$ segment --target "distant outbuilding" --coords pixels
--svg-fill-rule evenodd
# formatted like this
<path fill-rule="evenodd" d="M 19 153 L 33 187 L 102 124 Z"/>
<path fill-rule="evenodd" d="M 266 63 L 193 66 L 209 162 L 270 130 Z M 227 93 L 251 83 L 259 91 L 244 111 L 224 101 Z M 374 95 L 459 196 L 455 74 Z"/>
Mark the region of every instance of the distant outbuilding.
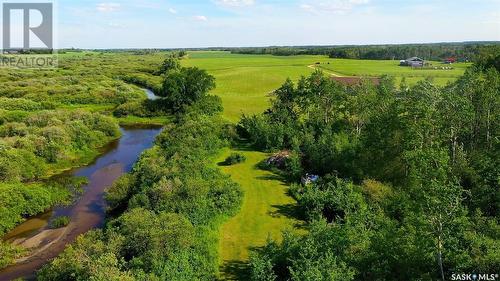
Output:
<path fill-rule="evenodd" d="M 444 60 L 443 61 L 444 64 L 452 64 L 457 62 L 457 59 L 453 57 L 448 57 L 450 58 L 447 58 Z"/>
<path fill-rule="evenodd" d="M 423 67 L 425 63 L 425 60 L 418 57 L 412 57 L 405 60 L 401 60 L 400 62 L 400 66 L 421 67 Z"/>

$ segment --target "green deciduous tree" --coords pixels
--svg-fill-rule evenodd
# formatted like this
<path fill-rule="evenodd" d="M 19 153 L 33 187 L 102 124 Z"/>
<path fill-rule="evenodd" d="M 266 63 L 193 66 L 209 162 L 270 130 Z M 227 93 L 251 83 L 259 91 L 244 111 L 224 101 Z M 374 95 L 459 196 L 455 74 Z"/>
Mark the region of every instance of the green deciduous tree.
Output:
<path fill-rule="evenodd" d="M 208 94 L 209 91 L 215 88 L 215 81 L 214 77 L 208 74 L 205 70 L 201 70 L 192 66 L 191 68 L 182 68 L 178 71 L 169 73 L 165 78 L 163 82 L 163 87 L 160 95 L 166 98 L 165 100 L 171 109 L 175 112 L 182 110 L 198 101 Z"/>

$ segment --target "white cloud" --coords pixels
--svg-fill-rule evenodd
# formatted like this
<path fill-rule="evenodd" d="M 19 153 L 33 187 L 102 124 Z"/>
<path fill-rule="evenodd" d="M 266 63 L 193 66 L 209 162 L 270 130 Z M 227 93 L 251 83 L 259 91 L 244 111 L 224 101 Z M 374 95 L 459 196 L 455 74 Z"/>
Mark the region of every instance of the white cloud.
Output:
<path fill-rule="evenodd" d="M 303 4 L 299 7 L 302 9 L 309 12 L 314 12 L 315 10 L 316 9 L 312 6 L 308 4 Z"/>
<path fill-rule="evenodd" d="M 169 10 L 169 13 L 173 14 L 177 14 L 179 12 L 177 10 L 173 8 L 169 8 L 168 12 Z"/>
<path fill-rule="evenodd" d="M 114 12 L 120 9 L 121 7 L 121 5 L 117 3 L 100 3 L 96 5 L 96 7 L 97 11 L 102 12 Z"/>
<path fill-rule="evenodd" d="M 206 21 L 209 19 L 205 16 L 201 15 L 196 15 L 198 16 L 194 16 L 193 19 L 197 21 Z"/>
<path fill-rule="evenodd" d="M 350 2 L 352 4 L 356 4 L 354 5 L 361 4 L 367 4 L 371 1 L 367 0 L 351 0 L 347 2 Z"/>
<path fill-rule="evenodd" d="M 250 6 L 255 4 L 255 0 L 215 0 L 215 3 L 220 6 L 227 7 L 239 7 Z"/>
<path fill-rule="evenodd" d="M 161 9 L 165 7 L 161 4 L 161 3 L 145 1 L 138 1 L 140 2 L 135 1 L 134 3 L 133 1 L 133 6 L 137 7 L 138 8 L 155 9 Z"/>
<path fill-rule="evenodd" d="M 109 22 L 108 25 L 109 27 L 116 28 L 126 28 L 126 26 L 122 24 L 113 22 Z"/>
<path fill-rule="evenodd" d="M 328 0 L 330 1 L 325 1 L 308 4 L 303 4 L 299 7 L 307 12 L 316 13 L 327 12 L 339 14 L 345 14 L 351 11 L 358 6 L 369 4 L 371 0 Z"/>

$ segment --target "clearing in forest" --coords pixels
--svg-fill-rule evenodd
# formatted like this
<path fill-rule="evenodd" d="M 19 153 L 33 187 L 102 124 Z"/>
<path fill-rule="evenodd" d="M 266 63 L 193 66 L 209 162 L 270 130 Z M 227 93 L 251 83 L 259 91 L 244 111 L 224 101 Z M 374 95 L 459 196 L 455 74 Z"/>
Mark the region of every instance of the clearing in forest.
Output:
<path fill-rule="evenodd" d="M 296 201 L 288 195 L 288 187 L 280 176 L 260 169 L 255 166 L 269 156 L 265 153 L 247 150 L 231 150 L 227 149 L 217 161 L 223 161 L 230 153 L 235 152 L 243 154 L 246 158 L 245 162 L 231 166 L 221 166 L 222 171 L 230 176 L 234 181 L 240 184 L 244 192 L 244 200 L 239 213 L 230 219 L 221 227 L 219 253 L 221 261 L 221 280 L 246 280 L 247 266 L 250 250 L 265 245 L 269 237 L 279 241 L 282 231 L 289 229 L 295 229 L 302 232 L 303 221 L 297 220 L 295 213 Z"/>

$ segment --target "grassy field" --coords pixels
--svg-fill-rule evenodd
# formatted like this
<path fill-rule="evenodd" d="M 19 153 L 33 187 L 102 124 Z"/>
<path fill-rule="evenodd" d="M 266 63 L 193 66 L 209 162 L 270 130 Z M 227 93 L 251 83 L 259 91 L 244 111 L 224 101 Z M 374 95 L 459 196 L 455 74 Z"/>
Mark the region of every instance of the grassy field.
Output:
<path fill-rule="evenodd" d="M 255 113 L 260 113 L 269 106 L 268 94 L 280 86 L 289 77 L 294 80 L 298 80 L 303 75 L 308 75 L 315 70 L 306 67 L 318 60 L 325 62 L 329 61 L 327 57 L 307 56 L 281 57 L 266 55 L 238 55 L 225 52 L 191 52 L 188 59 L 183 60 L 183 65 L 188 66 L 196 66 L 206 70 L 216 77 L 217 87 L 213 92 L 222 97 L 225 110 L 224 116 L 231 121 L 237 121 L 242 113 L 250 114 Z"/>
<path fill-rule="evenodd" d="M 288 78 L 298 80 L 301 76 L 308 75 L 315 70 L 309 67 L 318 62 L 323 70 L 344 76 L 378 76 L 386 74 L 395 76 L 399 82 L 403 76 L 407 78 L 407 82 L 411 84 L 430 76 L 435 78 L 436 84 L 443 85 L 455 79 L 463 73 L 468 64 L 455 64 L 453 70 L 414 70 L 410 68 L 398 66 L 399 61 L 381 61 L 361 60 L 331 59 L 325 56 L 290 56 L 286 57 L 267 55 L 253 55 L 231 54 L 227 52 L 190 52 L 188 58 L 183 60 L 183 66 L 196 66 L 206 70 L 217 78 L 217 88 L 213 91 L 222 98 L 225 110 L 224 115 L 229 121 L 237 121 L 242 114 L 262 113 L 269 105 L 268 94 L 279 87 Z M 434 63 L 435 66 L 443 66 L 438 63 Z"/>
<path fill-rule="evenodd" d="M 439 68 L 437 69 L 422 69 L 407 67 L 400 67 L 398 61 L 386 60 L 361 60 L 339 59 L 332 59 L 330 64 L 322 64 L 318 67 L 323 70 L 333 72 L 342 76 L 371 76 L 390 75 L 396 77 L 397 81 L 401 81 L 401 77 L 405 77 L 408 83 L 413 84 L 420 80 L 424 79 L 428 77 L 432 77 L 437 85 L 444 85 L 448 82 L 454 80 L 465 72 L 465 69 L 471 64 L 467 63 L 458 63 L 451 65 L 444 65 L 439 62 L 431 62 L 433 67 Z M 451 67 L 454 69 L 448 70 L 443 70 L 442 67 Z"/>
<path fill-rule="evenodd" d="M 255 247 L 263 246 L 269 237 L 276 240 L 280 238 L 282 231 L 286 229 L 300 228 L 302 222 L 294 218 L 292 211 L 296 201 L 287 194 L 288 188 L 280 177 L 270 172 L 258 169 L 256 165 L 268 156 L 264 153 L 246 150 L 227 150 L 219 157 L 218 162 L 222 161 L 232 152 L 238 152 L 244 155 L 248 159 L 243 163 L 232 166 L 226 166 L 220 167 L 225 173 L 231 175 L 232 179 L 240 184 L 245 193 L 244 201 L 240 213 L 224 224 L 221 229 L 220 250 L 222 280 L 245 280 L 245 265 L 248 260 L 250 250 Z"/>

